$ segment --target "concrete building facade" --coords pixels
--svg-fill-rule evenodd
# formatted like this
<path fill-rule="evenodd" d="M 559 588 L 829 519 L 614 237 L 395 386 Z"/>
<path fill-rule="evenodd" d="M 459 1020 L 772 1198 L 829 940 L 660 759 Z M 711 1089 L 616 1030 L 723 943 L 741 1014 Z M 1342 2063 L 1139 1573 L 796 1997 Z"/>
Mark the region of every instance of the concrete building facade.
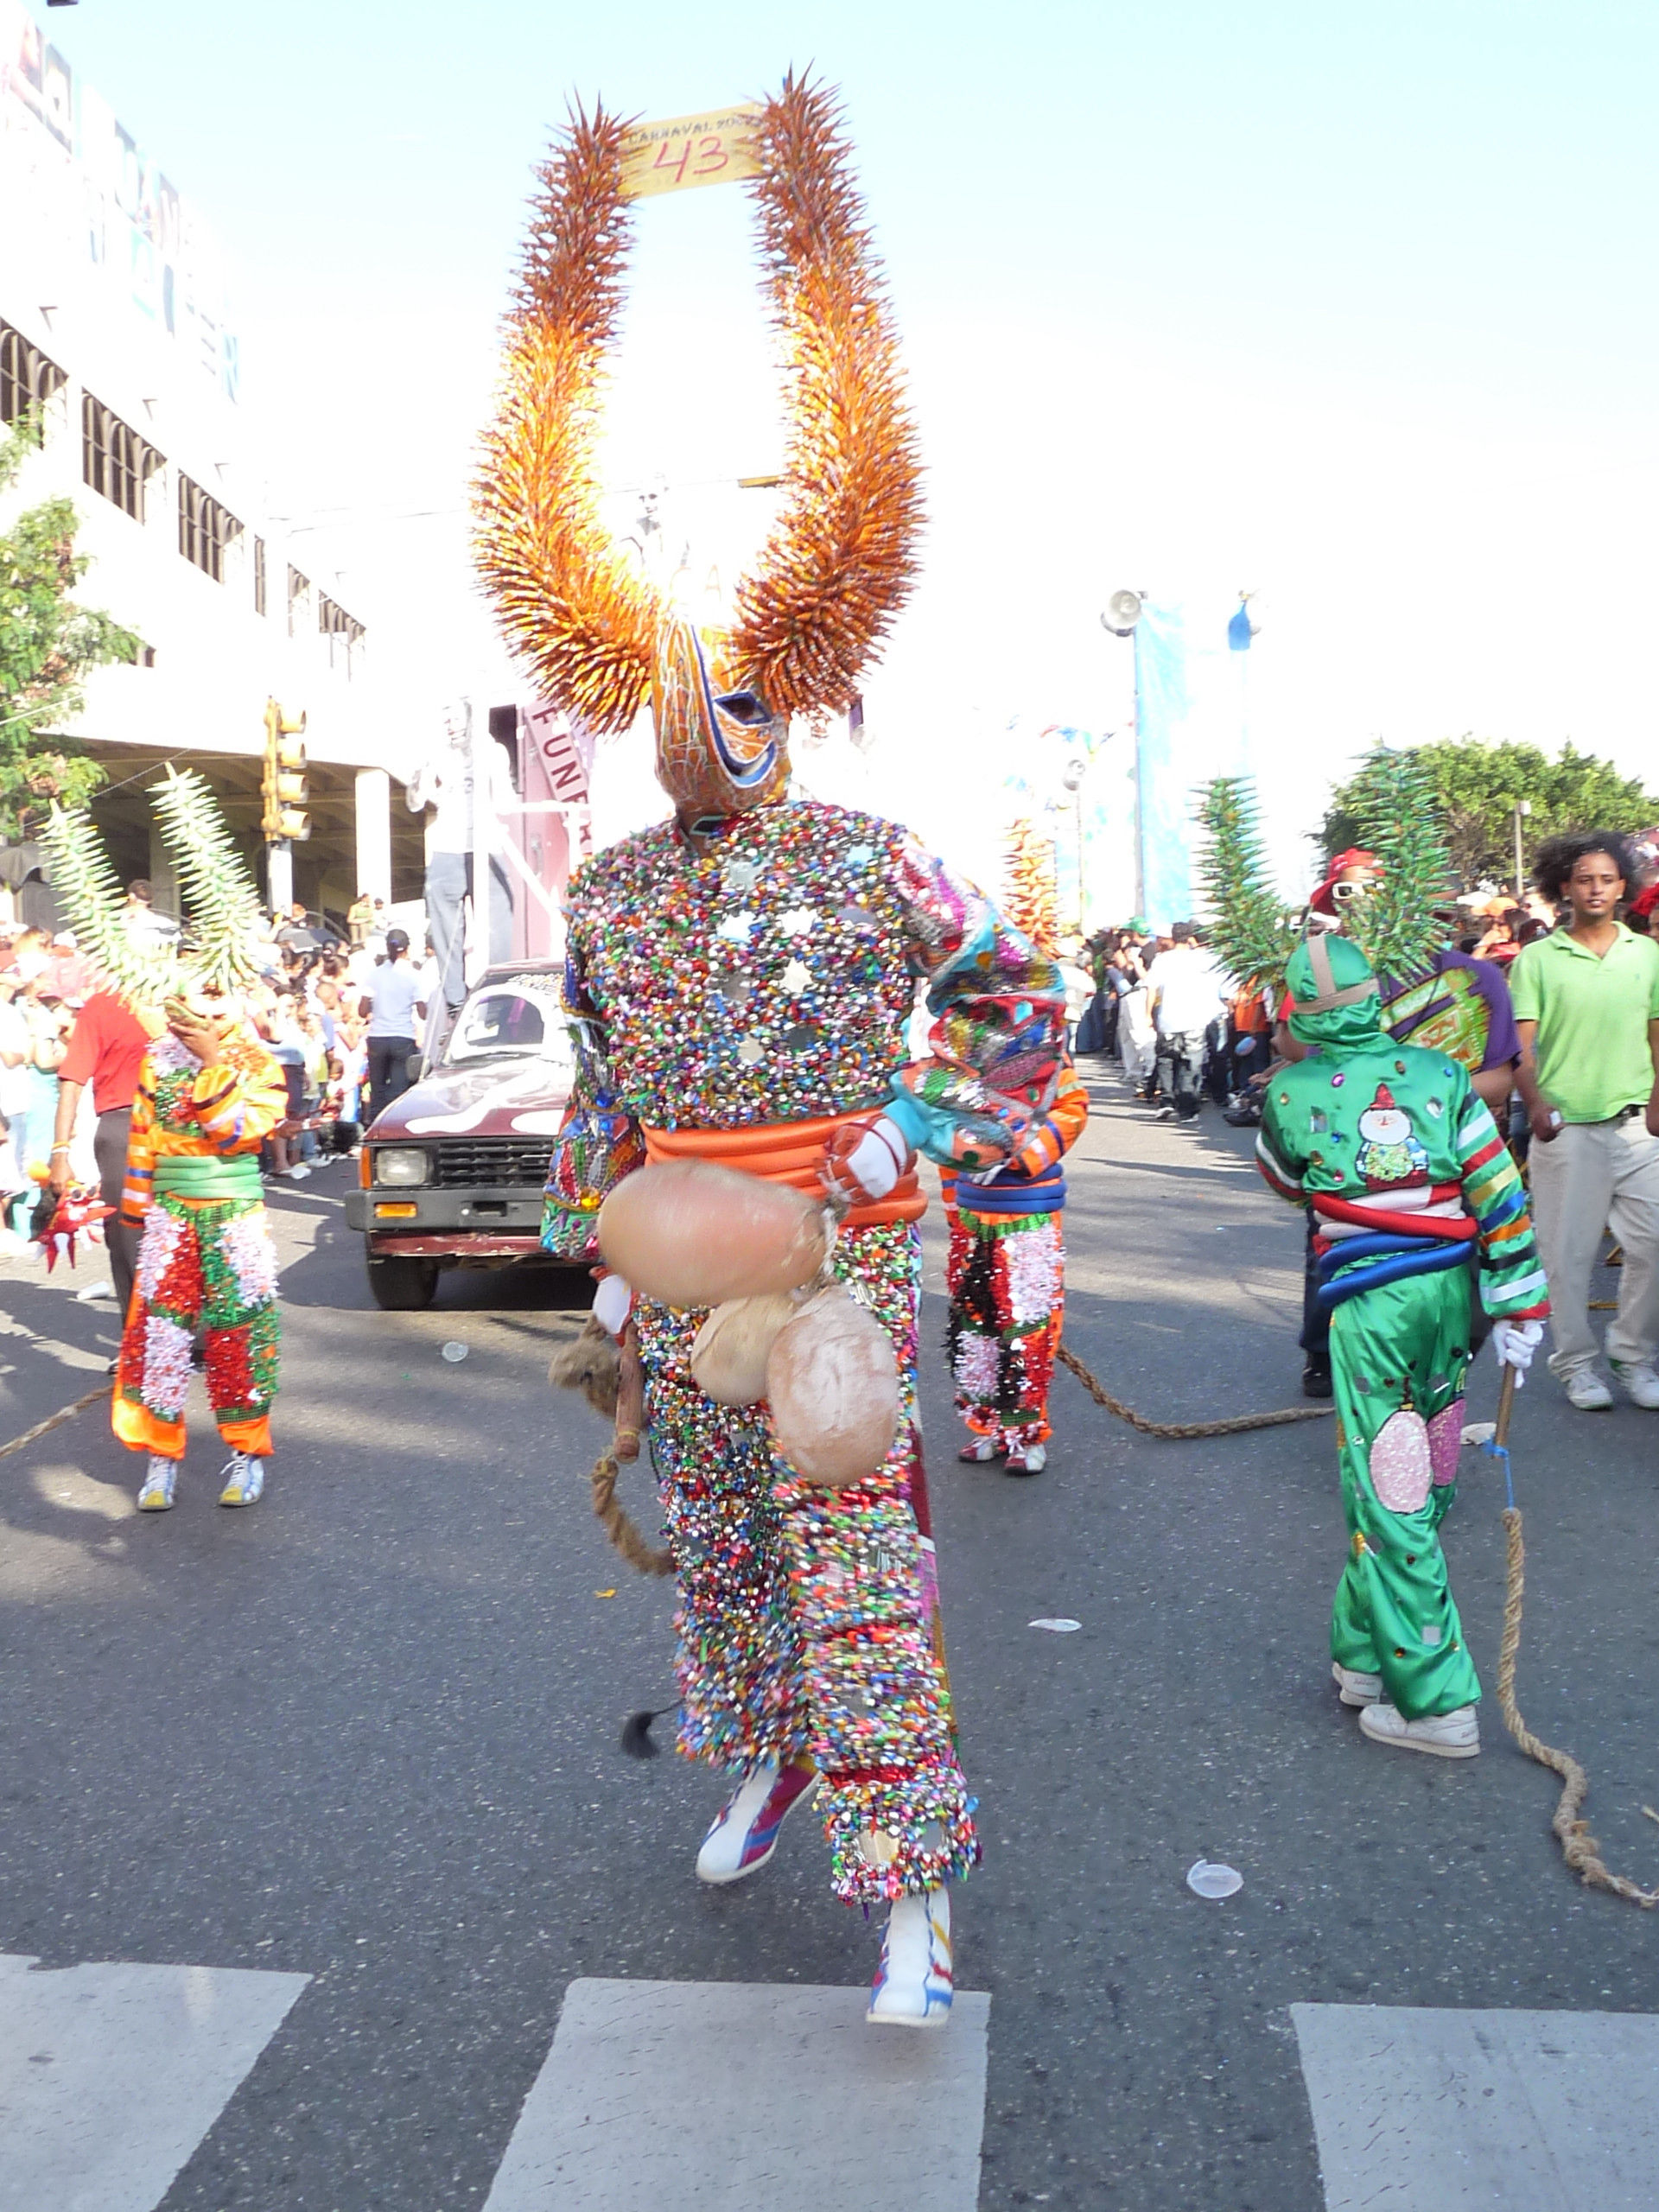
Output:
<path fill-rule="evenodd" d="M 194 211 L 90 86 L 79 83 L 19 0 L 0 0 L 0 414 L 9 423 L 38 408 L 44 438 L 0 505 L 0 529 L 22 508 L 66 493 L 81 518 L 75 545 L 92 561 L 78 597 L 105 611 L 143 641 L 139 663 L 92 672 L 84 714 L 66 732 L 105 766 L 109 780 L 92 806 L 123 874 L 149 874 L 162 905 L 170 895 L 143 788 L 168 760 L 199 766 L 214 784 L 251 858 L 260 851 L 260 781 L 267 699 L 307 718 L 312 836 L 291 848 L 294 893 L 312 909 L 341 914 L 360 888 L 391 901 L 421 895 L 423 825 L 406 808 L 385 715 L 378 713 L 368 635 L 327 578 L 307 567 L 307 535 L 285 524 L 239 406 L 240 354 L 215 249 Z"/>

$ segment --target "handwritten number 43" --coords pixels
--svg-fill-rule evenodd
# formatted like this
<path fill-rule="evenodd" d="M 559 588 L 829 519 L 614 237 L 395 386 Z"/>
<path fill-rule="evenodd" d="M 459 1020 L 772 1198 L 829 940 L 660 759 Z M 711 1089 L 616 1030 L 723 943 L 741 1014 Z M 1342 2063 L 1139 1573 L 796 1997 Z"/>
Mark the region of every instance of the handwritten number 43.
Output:
<path fill-rule="evenodd" d="M 669 141 L 659 143 L 652 168 L 673 170 L 677 182 L 683 181 L 688 172 L 696 176 L 714 175 L 728 165 L 729 157 L 718 134 L 709 134 L 696 140 L 687 139 L 676 156 Z"/>

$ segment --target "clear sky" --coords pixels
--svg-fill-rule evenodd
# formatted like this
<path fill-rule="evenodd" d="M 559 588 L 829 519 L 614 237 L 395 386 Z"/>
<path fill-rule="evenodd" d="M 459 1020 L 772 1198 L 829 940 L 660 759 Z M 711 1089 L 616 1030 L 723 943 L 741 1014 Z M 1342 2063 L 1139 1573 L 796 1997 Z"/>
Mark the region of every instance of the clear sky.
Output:
<path fill-rule="evenodd" d="M 249 390 L 299 510 L 340 509 L 315 535 L 414 715 L 487 665 L 486 626 L 469 595 L 460 506 L 531 170 L 573 93 L 651 117 L 695 111 L 772 88 L 789 64 L 812 65 L 842 88 L 909 356 L 931 481 L 927 576 L 870 697 L 876 726 L 906 733 L 918 772 L 948 779 L 963 757 L 951 733 L 1007 715 L 1096 724 L 1116 713 L 1122 671 L 1096 613 L 1120 582 L 1169 598 L 1247 586 L 1262 593 L 1254 708 L 1268 794 L 1287 824 L 1310 826 L 1328 769 L 1368 740 L 1477 733 L 1589 745 L 1659 780 L 1653 684 L 1659 292 L 1653 281 L 1659 14 L 1650 4 L 1398 0 L 1392 5 L 1036 0 L 1023 8 L 842 0 L 837 3 L 429 6 L 419 0 L 92 0 L 48 12 L 36 16 L 220 235 L 238 281 Z M 620 483 L 655 470 L 683 485 L 684 524 L 725 552 L 736 524 L 697 485 L 770 462 L 778 448 L 741 193 L 720 189 L 645 203 L 613 458 Z"/>

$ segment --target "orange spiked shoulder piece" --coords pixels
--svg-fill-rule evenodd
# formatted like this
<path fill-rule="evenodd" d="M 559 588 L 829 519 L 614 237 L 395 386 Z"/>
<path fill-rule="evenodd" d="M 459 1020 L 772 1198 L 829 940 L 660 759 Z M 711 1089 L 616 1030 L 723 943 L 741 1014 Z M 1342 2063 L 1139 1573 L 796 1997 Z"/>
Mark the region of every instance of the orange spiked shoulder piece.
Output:
<path fill-rule="evenodd" d="M 507 331 L 497 413 L 486 435 L 475 492 L 477 563 L 506 637 L 533 670 L 547 698 L 601 733 L 623 729 L 649 698 L 657 715 L 659 774 L 683 814 L 737 812 L 780 793 L 787 779 L 786 734 L 791 715 L 845 709 L 912 586 L 921 516 L 920 468 L 880 264 L 872 247 L 837 105 L 830 92 L 792 77 L 763 108 L 755 130 L 758 171 L 747 186 L 757 206 L 764 283 L 782 353 L 791 426 L 781 513 L 754 571 L 739 585 L 731 630 L 691 630 L 602 525 L 594 453 L 608 353 L 618 331 L 632 218 L 621 174 L 626 123 L 601 110 L 575 113 L 543 169 Z"/>

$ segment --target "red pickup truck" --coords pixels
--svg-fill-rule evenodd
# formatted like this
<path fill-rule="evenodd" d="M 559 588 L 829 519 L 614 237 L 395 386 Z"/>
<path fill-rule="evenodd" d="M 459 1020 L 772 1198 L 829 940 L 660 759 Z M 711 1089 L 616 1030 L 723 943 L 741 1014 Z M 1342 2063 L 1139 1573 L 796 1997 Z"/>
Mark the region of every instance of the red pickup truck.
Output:
<path fill-rule="evenodd" d="M 560 995 L 561 968 L 557 963 L 528 963 L 491 969 L 474 984 L 433 1065 L 384 1110 L 365 1135 L 359 1162 L 360 1186 L 346 1196 L 346 1222 L 364 1233 L 369 1288 L 381 1307 L 406 1311 L 429 1305 L 443 1268 L 555 1265 L 539 1244 L 542 1198 L 554 1135 L 560 1126 L 574 1076 L 573 1050 Z"/>

